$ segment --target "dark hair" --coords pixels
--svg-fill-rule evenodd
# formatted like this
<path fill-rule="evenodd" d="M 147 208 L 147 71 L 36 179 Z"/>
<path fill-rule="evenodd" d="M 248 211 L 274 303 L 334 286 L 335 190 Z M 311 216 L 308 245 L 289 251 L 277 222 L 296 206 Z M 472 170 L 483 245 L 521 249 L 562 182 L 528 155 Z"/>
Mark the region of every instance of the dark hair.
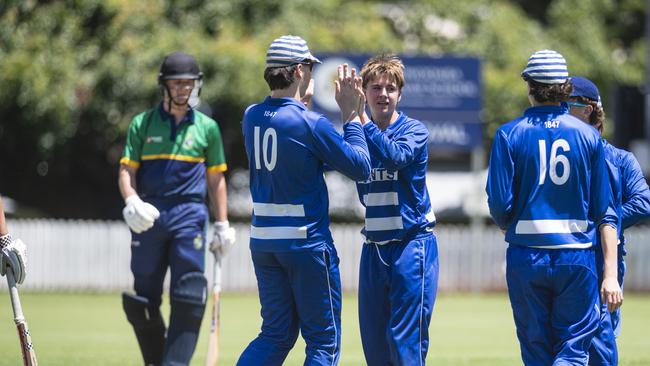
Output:
<path fill-rule="evenodd" d="M 282 67 L 270 67 L 265 69 L 264 74 L 264 78 L 269 86 L 270 90 L 285 89 L 289 87 L 295 80 L 294 72 L 298 64 Z"/>
<path fill-rule="evenodd" d="M 541 83 L 528 79 L 527 81 L 530 89 L 529 93 L 538 103 L 559 103 L 568 99 L 573 89 L 573 86 L 569 80 L 562 84 L 549 84 Z"/>
<path fill-rule="evenodd" d="M 589 124 L 598 130 L 602 134 L 604 130 L 605 117 L 605 113 L 603 107 L 598 105 L 598 102 L 592 100 L 584 97 L 571 97 L 580 103 L 591 105 L 593 109 L 589 117 Z"/>

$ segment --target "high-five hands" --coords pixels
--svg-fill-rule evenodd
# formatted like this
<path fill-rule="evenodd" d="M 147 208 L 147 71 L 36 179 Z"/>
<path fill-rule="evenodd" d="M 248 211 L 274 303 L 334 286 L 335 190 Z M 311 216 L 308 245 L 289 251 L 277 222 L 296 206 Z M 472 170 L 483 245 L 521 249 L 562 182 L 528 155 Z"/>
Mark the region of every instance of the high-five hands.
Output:
<path fill-rule="evenodd" d="M 338 78 L 335 82 L 336 88 L 335 99 L 341 111 L 342 120 L 346 122 L 356 120 L 360 120 L 362 124 L 366 122 L 367 118 L 365 114 L 365 97 L 362 86 L 362 78 L 356 75 L 356 69 L 352 68 L 349 73 L 348 64 L 338 65 Z"/>

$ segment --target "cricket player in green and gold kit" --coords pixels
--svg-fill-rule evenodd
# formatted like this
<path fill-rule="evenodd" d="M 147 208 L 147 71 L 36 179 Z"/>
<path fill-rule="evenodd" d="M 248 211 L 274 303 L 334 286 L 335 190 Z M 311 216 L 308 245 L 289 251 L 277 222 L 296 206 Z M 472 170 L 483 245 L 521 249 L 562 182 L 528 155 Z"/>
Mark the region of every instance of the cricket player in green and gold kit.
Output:
<path fill-rule="evenodd" d="M 205 204 L 206 187 L 216 221 L 210 250 L 223 256 L 234 243 L 235 232 L 228 224 L 226 183 L 223 173 L 227 168 L 220 131 L 216 122 L 190 106 L 192 96 L 198 96 L 202 82 L 202 74 L 194 57 L 177 51 L 167 56 L 162 64 L 158 81 L 164 98 L 159 106 L 135 116 L 129 128 L 126 144 L 120 164 L 119 187 L 126 204 L 123 212 L 125 220 L 132 232 L 132 247 L 131 269 L 133 273 L 135 295 L 123 294 L 123 305 L 129 321 L 133 326 L 146 365 L 186 365 L 190 362 L 197 340 L 207 298 L 207 281 L 204 275 L 205 263 L 206 224 L 209 218 L 208 209 Z M 160 313 L 163 282 L 168 266 L 170 270 L 170 297 L 171 313 L 167 330 Z"/>

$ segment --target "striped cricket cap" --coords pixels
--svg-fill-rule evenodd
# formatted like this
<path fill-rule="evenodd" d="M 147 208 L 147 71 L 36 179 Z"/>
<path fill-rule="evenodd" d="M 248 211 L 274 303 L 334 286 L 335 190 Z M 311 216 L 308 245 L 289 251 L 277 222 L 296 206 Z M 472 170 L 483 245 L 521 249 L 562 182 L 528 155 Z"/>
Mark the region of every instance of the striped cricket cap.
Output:
<path fill-rule="evenodd" d="M 568 78 L 568 72 L 566 62 L 563 56 L 558 52 L 551 50 L 542 50 L 536 52 L 531 55 L 526 66 L 521 75 L 525 80 L 532 80 L 540 83 L 549 84 L 562 84 L 566 82 Z"/>
<path fill-rule="evenodd" d="M 305 40 L 298 36 L 288 35 L 284 35 L 274 40 L 271 44 L 266 55 L 266 67 L 283 67 L 299 63 L 307 62 L 316 63 L 321 63 L 321 61 L 312 55 Z"/>

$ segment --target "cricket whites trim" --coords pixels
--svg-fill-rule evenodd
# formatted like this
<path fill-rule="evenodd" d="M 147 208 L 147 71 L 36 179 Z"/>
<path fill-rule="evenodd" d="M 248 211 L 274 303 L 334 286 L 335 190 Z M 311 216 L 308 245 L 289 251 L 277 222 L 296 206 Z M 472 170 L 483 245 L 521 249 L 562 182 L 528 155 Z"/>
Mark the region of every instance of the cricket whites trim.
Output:
<path fill-rule="evenodd" d="M 584 220 L 566 219 L 568 220 L 518 220 L 515 231 L 516 234 L 559 234 L 582 233 L 586 232 L 588 228 L 588 222 Z"/>

